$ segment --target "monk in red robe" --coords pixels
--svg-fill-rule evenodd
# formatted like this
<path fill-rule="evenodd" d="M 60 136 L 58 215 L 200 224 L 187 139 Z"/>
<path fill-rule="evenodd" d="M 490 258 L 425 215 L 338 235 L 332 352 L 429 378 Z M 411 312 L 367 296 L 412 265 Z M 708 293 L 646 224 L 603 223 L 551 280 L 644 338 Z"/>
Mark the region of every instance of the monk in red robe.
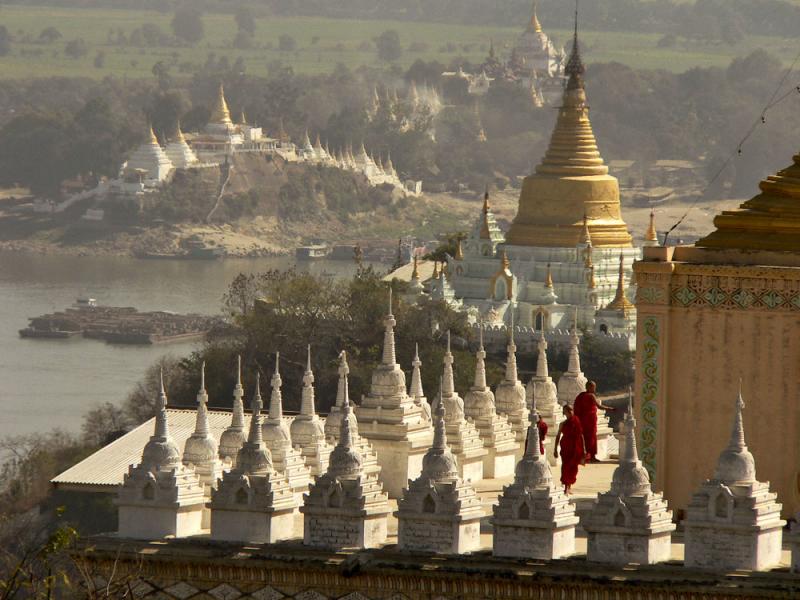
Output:
<path fill-rule="evenodd" d="M 571 407 L 567 404 L 563 409 L 565 420 L 560 424 L 556 437 L 554 454 L 557 459 L 560 453 L 562 463 L 561 468 L 561 482 L 564 486 L 566 494 L 570 494 L 571 486 L 576 482 L 579 466 L 585 464 L 586 453 L 580 419 L 575 416 Z"/>
<path fill-rule="evenodd" d="M 574 414 L 580 420 L 582 428 L 584 442 L 587 454 L 587 459 L 591 462 L 599 462 L 596 457 L 597 453 L 597 429 L 598 409 L 613 411 L 615 408 L 602 405 L 596 397 L 596 383 L 590 380 L 586 385 L 586 391 L 578 395 L 574 402 Z"/>

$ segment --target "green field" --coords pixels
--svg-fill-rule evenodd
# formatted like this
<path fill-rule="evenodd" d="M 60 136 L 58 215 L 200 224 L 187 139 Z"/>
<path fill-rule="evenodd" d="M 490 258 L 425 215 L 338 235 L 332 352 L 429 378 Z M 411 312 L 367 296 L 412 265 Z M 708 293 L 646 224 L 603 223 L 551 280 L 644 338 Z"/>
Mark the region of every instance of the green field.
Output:
<path fill-rule="evenodd" d="M 153 23 L 169 34 L 171 15 L 144 11 L 7 6 L 0 9 L 0 25 L 5 25 L 14 37 L 11 54 L 0 59 L 0 78 L 17 78 L 59 76 L 83 76 L 99 78 L 109 75 L 132 78 L 150 77 L 152 65 L 161 60 L 173 65 L 177 75 L 181 64 L 187 72 L 204 63 L 208 53 L 227 57 L 231 63 L 241 56 L 249 74 L 265 74 L 269 64 L 277 60 L 291 65 L 297 72 L 308 73 L 328 72 L 339 62 L 351 67 L 380 65 L 375 52 L 358 48 L 388 28 L 397 30 L 405 49 L 399 65 L 406 67 L 418 58 L 440 60 L 446 64 L 459 55 L 476 62 L 484 59 L 491 38 L 499 48 L 509 48 L 519 29 L 367 20 L 337 20 L 318 18 L 274 18 L 258 20 L 254 49 L 242 50 L 231 47 L 237 28 L 231 15 L 209 14 L 204 17 L 206 36 L 195 48 L 141 48 L 113 46 L 107 43 L 108 30 L 123 29 L 127 34 L 145 23 Z M 719 44 L 700 45 L 680 40 L 675 48 L 665 49 L 656 47 L 660 35 L 587 31 L 582 34 L 587 62 L 618 61 L 637 68 L 663 68 L 678 72 L 697 66 L 726 66 L 734 56 L 741 56 L 760 46 L 773 53 L 795 55 L 796 40 L 751 36 L 736 47 Z M 64 55 L 64 42 L 80 37 L 89 44 L 89 53 L 82 58 L 74 60 Z M 40 32 L 48 26 L 55 26 L 63 35 L 63 39 L 49 45 L 36 42 Z M 298 51 L 284 52 L 277 50 L 278 37 L 284 33 L 296 38 Z M 561 43 L 569 39 L 570 31 L 545 25 L 547 32 Z M 105 55 L 105 64 L 100 68 L 94 67 L 94 58 L 101 50 Z M 407 49 L 415 43 L 428 45 L 413 52 Z"/>

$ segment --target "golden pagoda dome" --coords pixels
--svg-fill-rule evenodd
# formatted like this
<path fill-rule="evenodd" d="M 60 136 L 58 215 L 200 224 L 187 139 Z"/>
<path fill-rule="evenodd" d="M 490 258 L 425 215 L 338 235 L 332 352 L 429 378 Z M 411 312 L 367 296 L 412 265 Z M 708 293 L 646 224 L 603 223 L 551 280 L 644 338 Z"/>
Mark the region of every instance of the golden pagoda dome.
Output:
<path fill-rule="evenodd" d="M 614 299 L 607 305 L 607 310 L 615 310 L 627 312 L 635 308 L 633 304 L 628 299 L 626 295 L 625 288 L 624 254 L 620 253 L 620 261 L 618 282 L 617 289 Z"/>
<path fill-rule="evenodd" d="M 533 173 L 525 179 L 520 196 L 518 213 L 505 239 L 509 245 L 547 247 L 574 247 L 583 241 L 584 218 L 594 247 L 632 247 L 632 240 L 621 214 L 618 180 L 609 174 L 609 170 L 600 154 L 590 121 L 583 77 L 585 69 L 580 55 L 576 17 L 576 25 L 572 52 L 565 69 L 568 81 L 549 146 L 544 157 Z"/>
<path fill-rule="evenodd" d="M 229 109 L 225 98 L 223 86 L 221 82 L 218 91 L 218 95 L 215 102 L 209 122 L 216 124 L 232 125 L 232 122 Z"/>
<path fill-rule="evenodd" d="M 716 230 L 696 243 L 698 247 L 800 252 L 800 153 L 793 156 L 793 164 L 761 181 L 759 185 L 761 193 L 743 203 L 737 210 L 725 211 L 715 217 L 714 222 Z"/>
<path fill-rule="evenodd" d="M 534 0 L 533 3 L 532 13 L 530 21 L 528 28 L 528 31 L 536 33 L 542 33 L 543 29 L 538 19 L 537 12 L 537 0 Z"/>

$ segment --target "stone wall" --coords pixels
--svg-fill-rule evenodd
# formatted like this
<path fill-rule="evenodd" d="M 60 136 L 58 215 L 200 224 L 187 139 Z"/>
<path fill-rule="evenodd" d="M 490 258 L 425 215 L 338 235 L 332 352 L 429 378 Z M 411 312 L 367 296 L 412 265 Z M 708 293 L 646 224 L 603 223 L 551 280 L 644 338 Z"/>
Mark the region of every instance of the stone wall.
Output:
<path fill-rule="evenodd" d="M 580 558 L 548 562 L 515 561 L 493 558 L 487 553 L 446 557 L 411 556 L 392 548 L 352 553 L 336 553 L 306 549 L 296 542 L 266 546 L 242 546 L 215 544 L 203 539 L 142 543 L 108 537 L 90 539 L 75 553 L 91 580 L 122 597 L 118 590 L 134 589 L 138 598 L 153 600 L 476 600 L 494 599 L 559 600 L 737 600 L 761 598 L 791 598 L 800 596 L 800 579 L 787 572 L 741 573 L 730 577 L 688 570 L 678 564 L 620 568 L 591 564 Z"/>

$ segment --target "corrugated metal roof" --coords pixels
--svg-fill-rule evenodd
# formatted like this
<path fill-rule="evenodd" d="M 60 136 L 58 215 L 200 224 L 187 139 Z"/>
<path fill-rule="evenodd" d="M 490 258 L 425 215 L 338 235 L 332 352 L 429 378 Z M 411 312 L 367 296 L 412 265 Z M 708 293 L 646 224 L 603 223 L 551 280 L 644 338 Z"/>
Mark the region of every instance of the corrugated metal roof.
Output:
<path fill-rule="evenodd" d="M 52 479 L 51 483 L 62 489 L 78 489 L 86 491 L 112 491 L 114 487 L 122 483 L 130 465 L 139 463 L 144 447 L 154 432 L 154 417 Z M 186 441 L 195 429 L 196 411 L 187 409 L 167 409 L 167 415 L 171 435 L 181 452 Z M 209 430 L 218 442 L 222 433 L 229 425 L 231 420 L 231 412 L 209 410 Z M 245 414 L 245 431 L 249 430 L 250 414 Z M 283 417 L 290 422 L 293 417 Z"/>

